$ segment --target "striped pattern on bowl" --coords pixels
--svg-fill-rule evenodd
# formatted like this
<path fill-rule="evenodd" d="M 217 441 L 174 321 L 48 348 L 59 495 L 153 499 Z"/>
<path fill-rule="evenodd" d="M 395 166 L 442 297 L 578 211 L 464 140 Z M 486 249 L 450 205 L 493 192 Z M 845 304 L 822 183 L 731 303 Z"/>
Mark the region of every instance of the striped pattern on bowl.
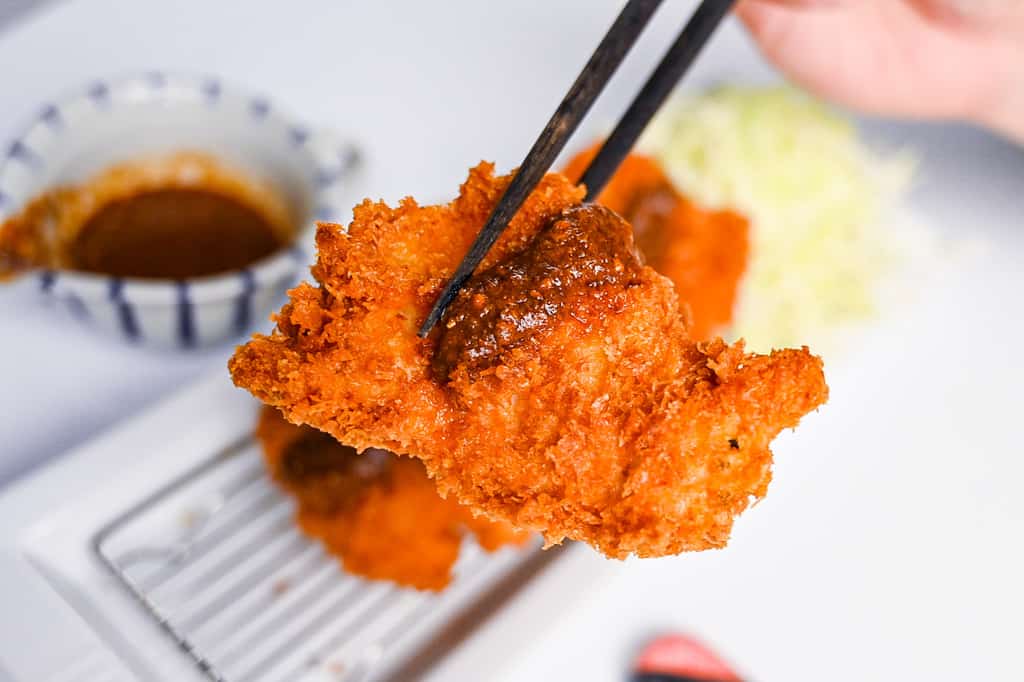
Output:
<path fill-rule="evenodd" d="M 238 336 L 270 312 L 311 259 L 315 221 L 346 222 L 342 207 L 350 206 L 353 196 L 348 184 L 360 162 L 356 148 L 323 131 L 313 131 L 286 118 L 265 98 L 235 92 L 215 78 L 153 73 L 94 83 L 65 99 L 44 105 L 29 126 L 0 153 L 0 221 L 51 187 L 80 181 L 114 163 L 150 155 L 187 149 L 207 152 L 274 184 L 285 196 L 301 228 L 293 245 L 239 271 L 181 281 L 121 278 L 74 271 L 49 271 L 37 273 L 41 290 L 67 307 L 75 317 L 135 343 L 174 348 L 195 348 Z"/>

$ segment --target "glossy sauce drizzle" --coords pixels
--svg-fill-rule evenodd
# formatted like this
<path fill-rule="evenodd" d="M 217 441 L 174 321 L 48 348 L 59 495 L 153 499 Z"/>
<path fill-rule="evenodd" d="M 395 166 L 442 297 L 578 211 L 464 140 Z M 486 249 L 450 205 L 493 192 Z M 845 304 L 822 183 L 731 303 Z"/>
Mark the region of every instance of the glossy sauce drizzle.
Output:
<path fill-rule="evenodd" d="M 436 350 L 432 360 L 432 369 L 437 381 L 447 381 L 456 366 L 465 366 L 471 377 L 498 363 L 502 354 L 536 340 L 551 327 L 563 308 L 586 297 L 589 305 L 596 304 L 638 281 L 641 264 L 634 246 L 630 226 L 612 211 L 599 205 L 589 204 L 568 209 L 538 234 L 524 250 L 471 278 L 452 304 L 443 320 Z"/>

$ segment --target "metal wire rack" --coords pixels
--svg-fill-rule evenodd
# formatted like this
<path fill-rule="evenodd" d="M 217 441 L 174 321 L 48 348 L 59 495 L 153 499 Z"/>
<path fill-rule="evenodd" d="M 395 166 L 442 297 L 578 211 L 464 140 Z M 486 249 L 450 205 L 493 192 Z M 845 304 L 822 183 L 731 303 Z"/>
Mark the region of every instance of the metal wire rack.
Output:
<path fill-rule="evenodd" d="M 365 581 L 343 573 L 337 561 L 299 533 L 292 521 L 293 504 L 267 481 L 256 444 L 248 437 L 153 493 L 102 528 L 93 539 L 93 549 L 101 561 L 207 678 L 221 682 L 292 682 L 296 680 L 355 682 L 384 678 L 425 654 L 425 648 L 444 646 L 437 635 L 483 601 L 493 601 L 494 590 L 508 591 L 514 574 L 537 571 L 539 552 L 508 549 L 489 556 L 469 540 L 463 548 L 452 585 L 439 595 L 403 589 L 388 583 Z"/>

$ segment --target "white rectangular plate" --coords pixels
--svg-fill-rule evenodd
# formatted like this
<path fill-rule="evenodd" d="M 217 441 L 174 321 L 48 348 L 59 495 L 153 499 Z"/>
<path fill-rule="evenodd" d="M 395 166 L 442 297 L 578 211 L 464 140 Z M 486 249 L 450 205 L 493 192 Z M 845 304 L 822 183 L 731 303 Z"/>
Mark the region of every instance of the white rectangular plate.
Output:
<path fill-rule="evenodd" d="M 63 458 L 0 496 L 0 578 L 7 596 L 0 617 L 0 667 L 18 682 L 57 682 L 67 680 L 367 680 L 423 669 L 444 656 L 555 557 L 575 552 L 506 549 L 490 556 L 467 543 L 452 586 L 437 596 L 349 577 L 319 547 L 299 535 L 290 522 L 291 504 L 262 476 L 259 452 L 251 436 L 257 405 L 219 374 Z M 147 588 L 144 581 L 164 569 L 143 560 L 121 576 L 108 563 L 142 547 L 186 546 L 191 550 L 174 577 L 157 588 Z M 190 541 L 219 531 L 223 539 L 198 552 Z M 241 556 L 249 568 L 233 562 Z M 224 499 L 222 490 L 237 490 Z"/>

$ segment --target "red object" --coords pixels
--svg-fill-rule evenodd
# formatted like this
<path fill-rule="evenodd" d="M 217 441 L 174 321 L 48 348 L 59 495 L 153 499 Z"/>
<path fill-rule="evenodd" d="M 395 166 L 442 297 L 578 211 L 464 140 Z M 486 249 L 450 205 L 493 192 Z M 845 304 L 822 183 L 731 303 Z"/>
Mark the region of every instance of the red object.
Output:
<path fill-rule="evenodd" d="M 742 682 L 741 678 L 715 654 L 701 643 L 691 637 L 676 634 L 663 636 L 656 639 L 642 650 L 634 665 L 635 680 L 650 676 L 657 676 L 661 679 L 676 678 L 690 682 Z"/>

